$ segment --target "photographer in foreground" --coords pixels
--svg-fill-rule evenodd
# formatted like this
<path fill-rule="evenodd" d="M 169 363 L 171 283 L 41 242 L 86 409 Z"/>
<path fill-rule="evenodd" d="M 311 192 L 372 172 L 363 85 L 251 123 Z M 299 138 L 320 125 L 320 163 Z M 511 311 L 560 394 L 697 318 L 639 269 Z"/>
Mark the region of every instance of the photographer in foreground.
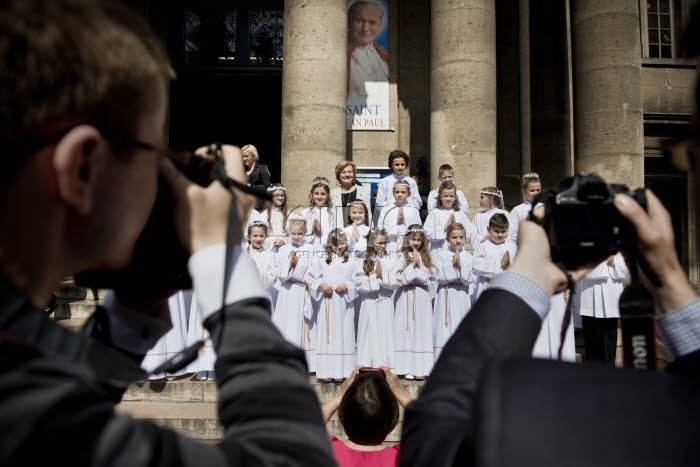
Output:
<path fill-rule="evenodd" d="M 334 465 L 315 393 L 309 383 L 302 351 L 286 343 L 270 321 L 270 305 L 253 263 L 237 249 L 233 255 L 232 277 L 224 295 L 223 281 L 227 219 L 232 194 L 215 181 L 207 188 L 192 184 L 161 155 L 167 104 L 167 85 L 173 74 L 162 47 L 141 18 L 109 2 L 90 0 L 2 0 L 0 8 L 0 134 L 3 166 L 0 176 L 0 422 L 0 465 L 30 465 L 49 458 L 61 465 L 203 465 Z M 177 235 L 191 255 L 188 266 L 206 325 L 216 345 L 219 418 L 225 430 L 223 440 L 217 445 L 200 443 L 149 422 L 115 414 L 114 407 L 128 384 L 119 371 L 131 374 L 146 352 L 169 327 L 166 292 L 161 299 L 142 301 L 132 290 L 110 293 L 89 323 L 92 336 L 73 334 L 43 315 L 42 309 L 66 275 L 94 269 L 121 269 L 131 262 L 132 251 L 154 205 L 159 177 L 169 184 L 174 200 Z M 244 185 L 245 177 L 238 148 L 223 147 L 228 176 Z M 239 219 L 246 219 L 256 199 L 234 189 Z M 243 225 L 234 225 L 235 244 L 240 243 Z"/>
<path fill-rule="evenodd" d="M 548 312 L 551 295 L 567 288 L 567 277 L 551 260 L 549 239 L 543 228 L 529 220 L 521 221 L 517 255 L 510 269 L 492 281 L 446 345 L 418 399 L 407 406 L 398 463 L 402 466 L 501 465 L 546 466 L 697 465 L 700 454 L 698 418 L 700 413 L 700 302 L 676 257 L 670 216 L 657 197 L 647 190 L 647 211 L 627 195 L 617 194 L 614 200 L 615 206 L 637 233 L 639 258 L 648 266 L 638 274 L 642 283 L 653 296 L 657 329 L 674 359 L 664 373 L 542 361 L 528 359 L 544 317 Z M 700 162 L 693 162 L 696 186 L 695 201 L 696 216 L 700 219 Z M 693 133 L 684 145 L 697 153 L 699 137 L 696 112 Z M 695 19 L 689 31 L 696 39 L 687 42 L 696 54 L 699 8 L 695 8 Z M 577 282 L 588 270 L 582 266 L 568 273 Z M 696 100 L 700 100 L 700 80 L 696 86 Z"/>

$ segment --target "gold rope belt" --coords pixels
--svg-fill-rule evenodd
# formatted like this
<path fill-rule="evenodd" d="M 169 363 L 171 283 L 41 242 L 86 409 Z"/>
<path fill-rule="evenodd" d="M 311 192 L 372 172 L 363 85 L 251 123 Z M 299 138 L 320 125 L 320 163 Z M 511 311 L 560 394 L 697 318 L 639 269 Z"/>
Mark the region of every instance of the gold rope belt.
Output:
<path fill-rule="evenodd" d="M 411 284 L 406 285 L 407 291 L 413 291 L 412 315 L 414 321 L 415 319 L 415 307 L 416 295 L 415 290 L 417 287 L 426 290 L 427 286 Z M 406 293 L 406 330 L 409 331 L 409 312 L 408 293 Z"/>
<path fill-rule="evenodd" d="M 445 326 L 448 327 L 449 325 L 449 288 L 452 287 L 464 285 L 458 282 L 452 282 L 448 283 L 443 285 L 443 286 L 445 293 Z"/>

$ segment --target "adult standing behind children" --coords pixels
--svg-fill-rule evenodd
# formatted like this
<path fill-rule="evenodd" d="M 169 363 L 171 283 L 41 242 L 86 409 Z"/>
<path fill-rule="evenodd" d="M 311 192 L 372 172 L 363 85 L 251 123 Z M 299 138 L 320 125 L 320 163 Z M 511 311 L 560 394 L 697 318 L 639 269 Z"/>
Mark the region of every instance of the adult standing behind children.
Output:
<path fill-rule="evenodd" d="M 349 212 L 352 202 L 358 200 L 362 200 L 365 204 L 369 213 L 372 213 L 370 202 L 370 188 L 369 184 L 363 185 L 357 179 L 357 168 L 354 162 L 345 160 L 338 163 L 335 168 L 335 173 L 336 179 L 341 185 L 333 189 L 330 194 L 332 204 L 336 211 L 335 215 L 338 223 L 337 227 L 341 229 L 353 224 Z M 371 215 L 367 219 L 371 219 Z"/>
<path fill-rule="evenodd" d="M 4 151 L 0 198 L 0 366 L 0 465 L 25 465 L 45 463 L 48 456 L 58 465 L 128 466 L 333 465 L 334 461 L 315 393 L 308 380 L 303 353 L 284 341 L 269 319 L 270 307 L 254 265 L 238 246 L 231 252 L 232 276 L 226 288 L 223 283 L 227 221 L 233 194 L 216 182 L 205 188 L 190 183 L 167 159 L 161 157 L 168 106 L 168 84 L 173 75 L 164 48 L 143 19 L 118 3 L 89 0 L 4 0 L 0 22 L 0 139 Z M 136 242 L 154 205 L 160 175 L 173 194 L 177 238 L 191 255 L 188 265 L 207 327 L 214 337 L 220 359 L 217 366 L 218 417 L 224 431 L 218 443 L 202 443 L 144 419 L 136 419 L 114 411 L 131 378 L 125 374 L 138 375 L 143 355 L 169 327 L 166 292 L 149 297 L 140 294 L 157 292 L 149 289 L 110 291 L 80 334 L 71 332 L 44 315 L 43 307 L 67 275 L 98 268 L 119 269 L 130 263 Z M 239 148 L 224 147 L 227 174 L 241 185 L 246 181 Z M 256 199 L 234 188 L 238 219 L 246 219 Z M 244 225 L 233 225 L 233 244 L 238 245 Z"/>
<path fill-rule="evenodd" d="M 263 195 L 271 183 L 271 175 L 267 166 L 259 163 L 259 155 L 255 146 L 248 144 L 241 148 L 242 156 L 246 172 L 246 180 L 247 184 L 255 189 Z M 264 200 L 260 197 L 256 203 L 255 209 L 259 212 L 263 210 Z"/>

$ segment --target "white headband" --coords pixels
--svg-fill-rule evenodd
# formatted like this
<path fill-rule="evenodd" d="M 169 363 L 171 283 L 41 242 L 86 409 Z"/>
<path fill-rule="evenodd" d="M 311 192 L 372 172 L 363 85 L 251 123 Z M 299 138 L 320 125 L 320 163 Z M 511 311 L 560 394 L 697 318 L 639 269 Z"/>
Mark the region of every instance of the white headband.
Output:
<path fill-rule="evenodd" d="M 406 234 L 418 233 L 422 233 L 425 234 L 425 230 L 421 228 L 416 228 L 418 229 L 408 229 L 406 232 Z"/>
<path fill-rule="evenodd" d="M 293 221 L 298 220 L 302 221 L 307 222 L 307 218 L 304 216 L 297 214 L 293 213 L 288 216 L 288 221 Z"/>
<path fill-rule="evenodd" d="M 312 188 L 318 185 L 322 184 L 326 186 L 327 187 L 329 187 L 329 183 L 324 180 L 315 180 L 312 184 Z"/>
<path fill-rule="evenodd" d="M 264 222 L 256 219 L 249 224 L 249 227 L 257 226 L 261 226 L 266 228 L 268 227 L 267 223 Z"/>
<path fill-rule="evenodd" d="M 356 199 L 352 201 L 348 204 L 351 205 L 356 204 L 360 204 L 364 205 L 364 201 L 360 199 Z"/>
<path fill-rule="evenodd" d="M 497 193 L 482 190 L 482 191 L 479 192 L 482 194 L 489 195 L 499 197 L 503 202 L 503 197 L 502 192 L 500 189 Z"/>
<path fill-rule="evenodd" d="M 286 188 L 284 186 L 278 185 L 274 185 L 267 188 L 267 191 L 271 193 L 272 192 L 280 190 L 286 192 Z"/>

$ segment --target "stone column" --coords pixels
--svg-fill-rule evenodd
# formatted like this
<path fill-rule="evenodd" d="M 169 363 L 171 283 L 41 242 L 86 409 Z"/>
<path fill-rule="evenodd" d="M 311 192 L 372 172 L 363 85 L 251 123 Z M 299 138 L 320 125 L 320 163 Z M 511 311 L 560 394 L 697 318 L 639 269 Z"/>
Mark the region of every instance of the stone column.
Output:
<path fill-rule="evenodd" d="M 519 0 L 519 50 L 520 54 L 519 58 L 520 72 L 520 134 L 521 156 L 521 169 L 523 173 L 531 171 L 531 136 L 530 138 L 531 126 L 530 83 L 530 32 L 529 9 L 530 0 Z"/>
<path fill-rule="evenodd" d="M 431 12 L 432 35 L 431 42 L 431 167 L 435 172 L 441 164 L 448 163 L 456 169 L 456 183 L 464 191 L 473 214 L 478 210 L 479 191 L 485 186 L 496 185 L 496 29 L 495 2 L 491 0 L 433 0 Z M 436 176 L 431 176 L 431 184 L 435 187 L 438 181 Z"/>
<path fill-rule="evenodd" d="M 326 176 L 334 187 L 335 182 L 335 164 L 345 159 L 346 145 L 346 85 L 347 0 L 310 1 L 306 0 L 284 0 L 284 59 L 282 81 L 282 130 L 281 143 L 282 183 L 287 187 L 288 207 L 307 206 L 311 182 L 315 176 Z"/>
<path fill-rule="evenodd" d="M 644 184 L 642 84 L 638 0 L 608 0 L 604 1 L 572 0 L 572 11 L 574 90 L 575 164 L 576 172 L 596 172 L 609 182 L 640 186 Z"/>

